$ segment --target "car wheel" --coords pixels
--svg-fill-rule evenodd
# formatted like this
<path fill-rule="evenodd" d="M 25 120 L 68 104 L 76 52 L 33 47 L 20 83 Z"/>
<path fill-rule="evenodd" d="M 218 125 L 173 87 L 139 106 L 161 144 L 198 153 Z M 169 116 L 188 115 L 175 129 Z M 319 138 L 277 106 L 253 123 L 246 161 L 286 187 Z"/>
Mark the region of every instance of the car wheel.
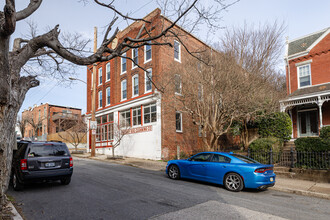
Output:
<path fill-rule="evenodd" d="M 180 178 L 180 171 L 177 165 L 170 165 L 168 169 L 168 175 L 171 179 L 175 179 L 176 180 Z"/>
<path fill-rule="evenodd" d="M 12 179 L 12 181 L 13 187 L 15 191 L 19 191 L 23 189 L 24 187 L 25 186 L 21 183 L 19 181 L 16 173 L 14 173 Z"/>
<path fill-rule="evenodd" d="M 71 177 L 66 177 L 60 180 L 62 185 L 68 185 L 71 181 Z"/>
<path fill-rule="evenodd" d="M 235 173 L 227 173 L 224 179 L 224 185 L 227 190 L 235 192 L 238 192 L 242 190 L 244 186 L 242 178 L 239 174 Z"/>

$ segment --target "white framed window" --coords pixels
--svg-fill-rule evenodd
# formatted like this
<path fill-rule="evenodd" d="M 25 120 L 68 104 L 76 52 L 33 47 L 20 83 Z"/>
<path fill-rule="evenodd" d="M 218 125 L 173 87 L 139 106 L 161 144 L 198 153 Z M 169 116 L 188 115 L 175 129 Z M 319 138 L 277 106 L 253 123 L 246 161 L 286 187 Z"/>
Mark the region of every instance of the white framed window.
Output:
<path fill-rule="evenodd" d="M 109 81 L 110 79 L 110 62 L 106 64 L 106 81 Z"/>
<path fill-rule="evenodd" d="M 122 81 L 121 84 L 121 100 L 126 100 L 127 98 L 127 81 L 126 79 Z"/>
<path fill-rule="evenodd" d="M 145 45 L 144 48 L 144 54 L 145 62 L 143 63 L 146 63 L 152 60 L 152 46 L 150 45 Z M 150 41 L 147 43 L 151 43 Z"/>
<path fill-rule="evenodd" d="M 99 81 L 99 85 L 103 84 L 102 83 L 102 73 L 103 75 L 102 71 L 102 67 L 101 66 L 98 70 Z"/>
<path fill-rule="evenodd" d="M 297 66 L 298 78 L 298 86 L 299 88 L 312 85 L 311 78 L 311 67 L 310 63 L 308 64 Z"/>
<path fill-rule="evenodd" d="M 101 128 L 101 133 L 102 133 L 101 137 L 102 141 L 106 141 L 108 136 L 107 134 L 108 130 L 108 126 L 106 125 L 102 125 Z"/>
<path fill-rule="evenodd" d="M 134 97 L 139 95 L 139 75 L 137 74 L 133 76 L 132 79 L 132 91 L 133 97 Z"/>
<path fill-rule="evenodd" d="M 132 69 L 137 67 L 138 61 L 138 48 L 133 48 L 132 51 L 132 60 L 135 62 L 132 62 Z"/>
<path fill-rule="evenodd" d="M 114 139 L 114 128 L 113 123 L 111 123 L 107 125 L 108 127 L 108 140 L 110 141 Z"/>
<path fill-rule="evenodd" d="M 106 105 L 110 105 L 110 94 L 111 90 L 110 92 L 110 87 L 107 87 L 106 92 Z"/>
<path fill-rule="evenodd" d="M 126 53 L 124 53 L 121 58 L 121 74 L 122 74 L 126 73 L 127 69 L 127 64 Z"/>
<path fill-rule="evenodd" d="M 131 119 L 130 110 L 128 110 L 120 112 L 120 120 L 121 126 L 126 127 L 131 127 Z"/>
<path fill-rule="evenodd" d="M 156 103 L 152 103 L 154 104 L 145 105 L 143 109 L 144 119 L 144 124 L 153 123 L 153 122 L 157 122 L 157 112 Z"/>
<path fill-rule="evenodd" d="M 178 111 L 176 111 L 176 116 L 175 114 L 176 120 L 176 132 L 182 132 L 182 113 Z"/>
<path fill-rule="evenodd" d="M 175 87 L 175 93 L 178 94 L 182 94 L 182 83 L 181 76 L 177 74 L 174 75 Z"/>
<path fill-rule="evenodd" d="M 148 69 L 147 70 L 145 73 L 145 93 L 152 91 L 152 68 Z"/>
<path fill-rule="evenodd" d="M 175 40 L 174 41 L 174 60 L 179 61 L 177 62 L 181 62 L 181 46 L 179 42 Z"/>
<path fill-rule="evenodd" d="M 133 117 L 132 115 L 133 122 L 133 126 L 136 126 L 141 125 L 141 107 L 135 107 L 137 108 L 133 108 L 132 111 Z"/>
<path fill-rule="evenodd" d="M 100 91 L 98 92 L 99 102 L 99 106 L 97 107 L 102 108 L 102 91 Z"/>

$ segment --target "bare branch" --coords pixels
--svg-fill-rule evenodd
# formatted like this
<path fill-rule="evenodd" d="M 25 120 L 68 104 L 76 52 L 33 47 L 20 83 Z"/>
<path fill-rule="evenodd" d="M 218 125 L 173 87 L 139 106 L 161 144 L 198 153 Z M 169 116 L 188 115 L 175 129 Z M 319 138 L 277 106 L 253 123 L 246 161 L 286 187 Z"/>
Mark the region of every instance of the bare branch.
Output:
<path fill-rule="evenodd" d="M 30 2 L 28 6 L 24 9 L 16 13 L 16 21 L 19 21 L 24 19 L 28 17 L 32 14 L 38 9 L 42 2 L 42 0 L 30 0 Z"/>

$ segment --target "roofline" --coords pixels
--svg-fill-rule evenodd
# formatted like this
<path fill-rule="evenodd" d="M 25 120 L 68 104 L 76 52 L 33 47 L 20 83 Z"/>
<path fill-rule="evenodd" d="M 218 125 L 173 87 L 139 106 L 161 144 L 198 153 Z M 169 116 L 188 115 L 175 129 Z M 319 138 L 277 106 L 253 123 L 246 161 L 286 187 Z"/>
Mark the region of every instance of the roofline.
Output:
<path fill-rule="evenodd" d="M 288 41 L 288 43 L 293 43 L 291 42 L 296 41 L 310 36 L 316 34 L 327 30 L 330 29 L 330 27 L 326 27 L 328 28 L 325 28 L 321 30 L 308 34 L 294 39 Z"/>
<path fill-rule="evenodd" d="M 43 103 L 43 104 L 35 106 L 36 107 L 28 107 L 32 110 L 37 107 L 44 106 L 42 105 L 47 105 L 51 107 L 57 107 L 69 109 L 73 109 L 82 111 L 82 109 L 68 106 L 65 106 L 55 105 L 47 103 Z M 28 109 L 26 109 L 21 112 L 30 111 L 29 109 Z"/>

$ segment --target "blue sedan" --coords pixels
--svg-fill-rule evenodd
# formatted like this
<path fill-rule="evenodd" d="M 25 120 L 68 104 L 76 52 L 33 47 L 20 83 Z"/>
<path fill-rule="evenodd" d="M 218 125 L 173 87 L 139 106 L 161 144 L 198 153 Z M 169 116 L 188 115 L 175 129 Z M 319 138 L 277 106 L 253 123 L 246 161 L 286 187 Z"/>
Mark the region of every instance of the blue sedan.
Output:
<path fill-rule="evenodd" d="M 238 192 L 245 188 L 265 189 L 268 187 L 274 186 L 276 176 L 273 171 L 273 165 L 267 165 L 259 163 L 247 157 L 238 154 L 214 152 L 202 152 L 191 157 L 185 160 L 172 160 L 168 162 L 166 169 L 167 175 L 172 179 L 176 179 L 185 178 L 214 183 L 224 185 L 227 190 Z"/>

